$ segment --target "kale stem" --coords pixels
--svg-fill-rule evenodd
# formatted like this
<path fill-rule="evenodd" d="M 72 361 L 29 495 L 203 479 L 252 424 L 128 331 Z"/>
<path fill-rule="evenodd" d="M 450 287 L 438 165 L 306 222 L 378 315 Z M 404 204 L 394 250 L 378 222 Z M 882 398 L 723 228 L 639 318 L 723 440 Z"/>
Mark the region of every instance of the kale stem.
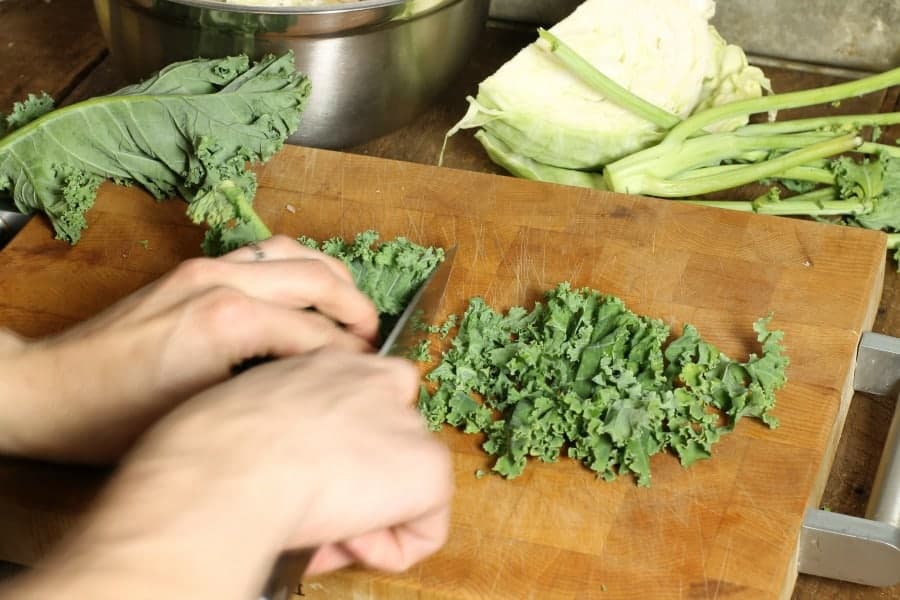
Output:
<path fill-rule="evenodd" d="M 832 185 L 835 183 L 835 178 L 834 173 L 824 168 L 815 167 L 807 165 L 800 166 L 787 169 L 783 172 L 777 174 L 773 177 L 781 179 L 792 179 L 802 181 Z"/>
<path fill-rule="evenodd" d="M 686 199 L 675 199 L 675 201 L 687 204 L 706 207 L 726 209 L 741 212 L 756 212 L 754 208 L 753 202 L 749 201 L 727 200 L 708 200 Z"/>
<path fill-rule="evenodd" d="M 741 159 L 756 151 L 764 151 L 759 160 L 760 163 L 774 150 L 789 151 L 827 141 L 837 139 L 835 135 L 822 133 L 763 136 L 738 136 L 732 133 L 716 133 L 685 141 L 677 151 L 671 151 L 652 160 L 634 162 L 624 159 L 607 166 L 604 174 L 611 190 L 630 193 L 645 193 L 640 182 L 646 177 L 661 179 L 675 178 L 681 173 L 697 168 L 703 168 L 727 159 Z"/>
<path fill-rule="evenodd" d="M 835 85 L 789 93 L 777 94 L 725 104 L 695 114 L 674 127 L 661 144 L 682 142 L 693 134 L 723 120 L 738 116 L 826 103 L 869 93 L 900 84 L 900 67 L 885 72 L 868 77 Z"/>
<path fill-rule="evenodd" d="M 679 200 L 684 203 L 702 206 L 720 208 L 760 214 L 779 216 L 833 216 L 859 214 L 867 210 L 863 203 L 843 200 L 836 200 L 836 191 L 830 187 L 790 197 L 783 200 L 770 201 L 760 200 L 753 201 L 711 200 Z"/>
<path fill-rule="evenodd" d="M 625 181 L 629 193 L 640 193 L 663 197 L 677 197 L 696 196 L 720 190 L 737 187 L 776 175 L 790 168 L 803 165 L 810 161 L 852 150 L 861 144 L 861 139 L 853 135 L 847 135 L 817 143 L 759 163 L 747 165 L 722 174 L 683 180 L 666 179 L 649 175 L 636 178 L 634 182 Z M 615 185 L 610 187 L 616 191 L 625 191 Z M 640 186 L 639 190 L 633 189 L 635 185 Z"/>
<path fill-rule="evenodd" d="M 808 165 L 796 166 L 771 176 L 778 179 L 788 179 L 833 185 L 835 181 L 834 174 L 827 169 Z M 746 166 L 745 164 L 728 164 L 694 169 L 681 173 L 671 179 L 676 180 L 688 180 L 708 176 L 717 176 L 737 170 Z"/>
<path fill-rule="evenodd" d="M 244 193 L 237 185 L 232 184 L 223 186 L 222 190 L 229 201 L 233 203 L 236 212 L 242 220 L 251 226 L 256 236 L 256 241 L 261 241 L 272 237 L 272 233 L 258 215 Z"/>
<path fill-rule="evenodd" d="M 858 152 L 868 154 L 877 154 L 882 153 L 891 157 L 900 158 L 900 147 L 871 142 L 864 142 L 860 147 L 855 150 Z"/>
<path fill-rule="evenodd" d="M 551 53 L 557 56 L 569 70 L 616 105 L 627 110 L 665 130 L 669 130 L 682 121 L 679 117 L 637 96 L 605 75 L 589 62 L 582 57 L 556 36 L 543 28 L 539 28 L 538 32 L 540 37 L 549 43 Z"/>
<path fill-rule="evenodd" d="M 735 130 L 736 134 L 746 135 L 807 132 L 832 127 L 849 127 L 853 129 L 858 129 L 864 126 L 885 126 L 900 124 L 900 111 L 891 113 L 860 114 L 852 115 L 840 115 L 814 118 L 790 120 L 774 122 L 751 124 Z"/>

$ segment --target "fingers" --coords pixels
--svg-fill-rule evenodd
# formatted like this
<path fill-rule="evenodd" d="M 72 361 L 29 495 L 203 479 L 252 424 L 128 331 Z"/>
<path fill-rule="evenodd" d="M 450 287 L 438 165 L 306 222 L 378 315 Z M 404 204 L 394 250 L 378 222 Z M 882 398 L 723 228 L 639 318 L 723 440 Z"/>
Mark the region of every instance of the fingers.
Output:
<path fill-rule="evenodd" d="M 354 283 L 349 270 L 342 261 L 316 250 L 303 245 L 296 240 L 284 235 L 277 235 L 251 246 L 245 246 L 222 256 L 220 260 L 246 263 L 276 260 L 307 259 L 316 259 L 321 260 L 333 270 L 336 276 L 348 282 Z"/>
<path fill-rule="evenodd" d="M 117 311 L 110 311 L 109 318 L 141 319 L 152 313 L 164 310 L 215 288 L 226 287 L 239 291 L 248 296 L 290 308 L 313 308 L 346 327 L 348 331 L 370 342 L 376 341 L 379 323 L 377 311 L 372 301 L 356 288 L 349 270 L 341 261 L 309 248 L 285 236 L 277 236 L 256 245 L 264 257 L 260 261 L 253 247 L 244 247 L 217 259 L 200 258 L 184 261 L 173 271 L 155 284 L 138 292 Z"/>
<path fill-rule="evenodd" d="M 378 313 L 372 301 L 357 289 L 343 264 L 292 241 L 302 251 L 287 258 L 252 262 L 236 260 L 195 259 L 184 262 L 162 282 L 163 292 L 174 300 L 185 295 L 185 290 L 194 290 L 194 294 L 216 287 L 230 287 L 249 296 L 291 308 L 313 308 L 345 326 L 352 333 L 374 343 L 378 329 Z M 303 249 L 312 255 L 303 257 Z"/>
<path fill-rule="evenodd" d="M 379 570 L 391 572 L 402 572 L 439 550 L 446 541 L 449 529 L 450 515 L 449 505 L 445 504 L 432 511 L 407 522 L 390 528 L 366 533 L 344 542 L 322 546 L 316 553 L 307 570 L 308 574 L 314 575 L 336 570 L 357 563 Z"/>
<path fill-rule="evenodd" d="M 226 349 L 225 358 L 229 365 L 249 357 L 260 356 L 284 357 L 307 353 L 328 347 L 357 353 L 371 351 L 371 346 L 365 339 L 344 330 L 328 317 L 313 311 L 292 309 L 246 297 L 228 288 L 222 288 L 206 294 L 191 310 L 194 314 L 187 321 L 204 332 L 214 332 L 204 336 L 218 347 Z"/>
<path fill-rule="evenodd" d="M 344 325 L 351 332 L 369 341 L 374 341 L 378 330 L 378 313 L 372 301 L 356 288 L 354 284 L 336 276 L 332 268 L 319 259 L 297 259 L 280 261 L 268 261 L 261 263 L 234 263 L 218 274 L 212 272 L 208 274 L 209 285 L 228 285 L 250 296 L 292 308 L 313 308 L 335 321 Z"/>

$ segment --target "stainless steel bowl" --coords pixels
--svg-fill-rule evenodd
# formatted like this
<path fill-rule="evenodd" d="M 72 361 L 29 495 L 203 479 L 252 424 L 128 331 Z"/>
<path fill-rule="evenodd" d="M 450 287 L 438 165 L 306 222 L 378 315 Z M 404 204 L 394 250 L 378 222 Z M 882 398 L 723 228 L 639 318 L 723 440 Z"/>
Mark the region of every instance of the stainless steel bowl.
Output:
<path fill-rule="evenodd" d="M 310 76 L 313 92 L 297 133 L 290 138 L 291 142 L 314 147 L 339 148 L 361 143 L 405 125 L 427 107 L 467 61 L 486 22 L 490 0 L 371 0 L 306 8 L 246 7 L 205 0 L 94 0 L 100 24 L 113 56 L 128 77 L 137 80 L 171 62 L 197 57 L 214 57 L 245 53 L 253 57 L 294 50 L 298 69 Z"/>

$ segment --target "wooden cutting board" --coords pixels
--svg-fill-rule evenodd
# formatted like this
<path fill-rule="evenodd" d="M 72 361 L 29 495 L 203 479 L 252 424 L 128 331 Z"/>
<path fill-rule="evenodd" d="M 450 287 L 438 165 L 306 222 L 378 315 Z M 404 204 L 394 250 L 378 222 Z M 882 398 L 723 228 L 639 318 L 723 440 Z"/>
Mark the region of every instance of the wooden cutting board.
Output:
<path fill-rule="evenodd" d="M 375 574 L 357 568 L 306 582 L 303 589 L 310 598 L 509 598 L 788 598 L 796 577 L 796 548 L 803 514 L 821 495 L 850 399 L 852 369 L 859 335 L 871 326 L 880 294 L 885 258 L 883 234 L 783 218 L 765 217 L 346 154 L 288 147 L 260 171 L 259 213 L 275 232 L 321 238 L 375 228 L 387 237 L 405 235 L 422 244 L 461 245 L 443 309 L 460 313 L 470 296 L 483 295 L 493 306 L 529 305 L 562 280 L 622 297 L 634 311 L 666 320 L 674 329 L 689 321 L 708 339 L 736 358 L 757 350 L 751 323 L 774 310 L 774 326 L 783 329 L 792 363 L 775 412 L 782 426 L 774 431 L 748 419 L 714 448 L 714 457 L 684 470 L 671 455 L 652 458 L 652 487 L 639 489 L 629 477 L 607 484 L 568 458 L 555 465 L 532 462 L 521 477 L 510 482 L 492 475 L 476 480 L 475 471 L 490 466 L 475 437 L 447 429 L 439 434 L 454 452 L 457 490 L 449 542 L 439 554 L 401 575 Z M 0 268 L 0 324 L 32 336 L 49 334 L 93 314 L 199 251 L 201 232 L 187 221 L 180 200 L 157 205 L 140 190 L 104 185 L 82 241 L 74 248 L 52 239 L 44 219 L 34 219 L 3 253 Z M 0 462 L 0 559 L 34 561 L 83 508 L 99 478 L 88 474 L 11 461 Z"/>

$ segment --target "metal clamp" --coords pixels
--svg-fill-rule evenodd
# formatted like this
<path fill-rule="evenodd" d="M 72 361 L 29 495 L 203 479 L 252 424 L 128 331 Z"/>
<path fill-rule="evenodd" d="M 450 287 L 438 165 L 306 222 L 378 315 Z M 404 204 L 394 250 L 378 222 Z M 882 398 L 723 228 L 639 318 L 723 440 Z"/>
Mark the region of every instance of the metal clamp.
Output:
<path fill-rule="evenodd" d="M 900 584 L 900 401 L 898 399 L 866 511 L 866 519 L 822 510 L 810 509 L 806 512 L 801 532 L 799 550 L 799 570 L 803 573 L 879 587 Z M 865 333 L 861 339 L 854 379 L 854 390 L 879 395 L 895 394 L 900 378 L 900 339 L 873 333 Z"/>

